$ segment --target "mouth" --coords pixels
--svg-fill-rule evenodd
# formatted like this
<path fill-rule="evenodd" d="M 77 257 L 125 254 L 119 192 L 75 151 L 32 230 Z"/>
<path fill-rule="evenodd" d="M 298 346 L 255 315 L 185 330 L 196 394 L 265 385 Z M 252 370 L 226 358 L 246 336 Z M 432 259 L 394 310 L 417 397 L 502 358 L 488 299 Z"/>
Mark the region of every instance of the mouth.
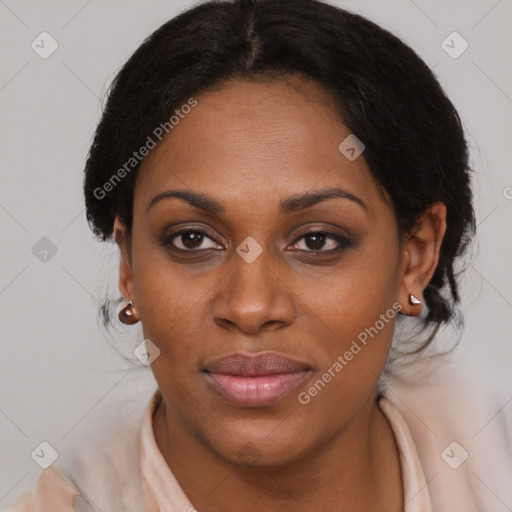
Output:
<path fill-rule="evenodd" d="M 275 352 L 267 352 L 256 354 L 232 354 L 215 360 L 206 366 L 203 372 L 209 385 L 219 394 L 231 404 L 242 407 L 263 407 L 273 404 L 287 395 L 303 381 L 311 369 L 308 365 Z"/>

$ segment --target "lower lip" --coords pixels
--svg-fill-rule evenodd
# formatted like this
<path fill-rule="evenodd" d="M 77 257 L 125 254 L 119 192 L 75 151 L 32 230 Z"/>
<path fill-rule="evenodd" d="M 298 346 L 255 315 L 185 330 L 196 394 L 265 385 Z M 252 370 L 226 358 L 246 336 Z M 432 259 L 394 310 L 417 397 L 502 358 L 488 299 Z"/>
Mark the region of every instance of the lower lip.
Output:
<path fill-rule="evenodd" d="M 218 374 L 206 372 L 208 382 L 226 399 L 232 404 L 244 407 L 262 407 L 270 405 L 276 402 L 288 394 L 301 383 L 309 371 L 305 370 L 299 372 L 246 377 L 234 375 Z"/>

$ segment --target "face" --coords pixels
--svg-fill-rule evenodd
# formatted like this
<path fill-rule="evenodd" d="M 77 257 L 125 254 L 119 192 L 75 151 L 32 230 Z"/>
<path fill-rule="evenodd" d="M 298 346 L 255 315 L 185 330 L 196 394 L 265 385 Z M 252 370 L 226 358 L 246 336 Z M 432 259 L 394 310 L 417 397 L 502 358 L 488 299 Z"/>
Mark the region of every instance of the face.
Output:
<path fill-rule="evenodd" d="M 144 160 L 136 182 L 132 231 L 121 270 L 121 290 L 134 301 L 141 319 L 145 336 L 161 350 L 151 367 L 171 415 L 193 436 L 221 458 L 237 463 L 244 449 L 255 451 L 263 464 L 280 464 L 296 460 L 320 446 L 350 424 L 356 428 L 360 411 L 374 401 L 375 386 L 389 353 L 398 303 L 404 307 L 412 258 L 399 245 L 396 221 L 391 204 L 374 181 L 363 155 L 350 160 L 338 148 L 351 132 L 340 119 L 330 95 L 314 82 L 290 77 L 285 81 L 266 83 L 236 81 L 195 96 L 197 104 Z"/>

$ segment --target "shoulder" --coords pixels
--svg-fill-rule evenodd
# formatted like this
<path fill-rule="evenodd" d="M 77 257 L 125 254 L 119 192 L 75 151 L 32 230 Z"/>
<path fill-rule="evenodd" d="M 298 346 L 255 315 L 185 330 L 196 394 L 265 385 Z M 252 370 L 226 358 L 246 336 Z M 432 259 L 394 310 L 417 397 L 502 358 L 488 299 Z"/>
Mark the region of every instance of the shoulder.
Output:
<path fill-rule="evenodd" d="M 110 512 L 132 512 L 144 510 L 144 499 L 140 463 L 141 424 L 155 390 L 154 380 L 150 376 L 134 375 L 117 388 L 80 423 L 81 432 L 69 437 L 65 445 L 60 446 L 58 462 L 40 472 L 34 489 L 27 490 L 21 494 L 15 504 L 3 512 L 76 512 L 104 510 Z"/>
<path fill-rule="evenodd" d="M 64 455 L 60 465 L 65 470 L 65 474 L 82 495 L 74 501 L 76 510 L 103 510 L 111 512 L 130 512 L 144 509 L 142 480 L 140 462 L 141 425 L 153 392 L 154 388 L 147 392 L 131 393 L 132 400 L 127 400 L 125 395 L 118 400 L 110 400 L 107 407 L 102 407 L 102 412 L 92 413 L 88 425 L 88 432 L 83 444 L 85 449 L 76 450 Z"/>
<path fill-rule="evenodd" d="M 69 512 L 74 512 L 73 503 L 74 497 L 80 495 L 76 488 L 70 484 L 57 467 L 52 465 L 45 469 L 40 473 L 34 490 L 30 491 L 25 491 L 11 508 L 6 509 L 4 512 L 48 512 L 52 511 Z"/>
<path fill-rule="evenodd" d="M 472 511 L 489 510 L 499 510 L 503 503 L 512 503 L 512 456 L 510 448 L 512 441 L 511 419 L 504 407 L 505 403 L 491 392 L 481 388 L 457 365 L 442 359 L 434 359 L 430 364 L 413 366 L 405 375 L 391 378 L 383 390 L 383 395 L 397 408 L 407 424 L 421 462 L 432 501 L 433 509 L 440 512 L 458 510 Z"/>

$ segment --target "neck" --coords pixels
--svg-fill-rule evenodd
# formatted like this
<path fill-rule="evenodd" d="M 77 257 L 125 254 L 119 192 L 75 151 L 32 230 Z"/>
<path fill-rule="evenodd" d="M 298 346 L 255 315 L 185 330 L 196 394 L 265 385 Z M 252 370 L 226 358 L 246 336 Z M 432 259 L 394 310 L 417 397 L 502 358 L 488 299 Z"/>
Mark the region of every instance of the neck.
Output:
<path fill-rule="evenodd" d="M 247 467 L 232 463 L 220 457 L 189 431 L 166 407 L 163 397 L 154 416 L 153 423 L 156 442 L 171 470 L 194 506 L 201 512 L 223 512 L 239 510 L 264 510 L 270 512 L 294 509 L 336 511 L 362 510 L 397 511 L 403 508 L 403 490 L 397 446 L 390 426 L 372 396 L 351 422 L 300 459 L 286 465 Z"/>

